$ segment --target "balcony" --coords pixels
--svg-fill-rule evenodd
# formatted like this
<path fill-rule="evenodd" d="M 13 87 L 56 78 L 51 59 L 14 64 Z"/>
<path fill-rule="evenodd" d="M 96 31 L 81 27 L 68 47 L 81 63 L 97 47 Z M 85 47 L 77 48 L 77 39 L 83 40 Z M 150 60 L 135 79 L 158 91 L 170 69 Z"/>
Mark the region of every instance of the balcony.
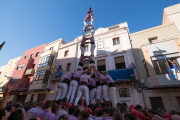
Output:
<path fill-rule="evenodd" d="M 26 71 L 24 75 L 28 75 L 26 76 L 30 75 L 34 75 L 35 70 L 33 69 L 35 68 L 29 68 L 31 69 L 26 69 Z"/>
<path fill-rule="evenodd" d="M 134 80 L 136 80 L 134 73 L 134 72 L 133 68 L 126 68 L 124 69 L 110 70 L 108 70 L 108 74 L 112 77 L 113 80 L 118 82 L 119 81 Z"/>
<path fill-rule="evenodd" d="M 19 86 L 18 91 L 24 91 L 28 90 L 28 84 L 30 83 L 21 83 Z"/>

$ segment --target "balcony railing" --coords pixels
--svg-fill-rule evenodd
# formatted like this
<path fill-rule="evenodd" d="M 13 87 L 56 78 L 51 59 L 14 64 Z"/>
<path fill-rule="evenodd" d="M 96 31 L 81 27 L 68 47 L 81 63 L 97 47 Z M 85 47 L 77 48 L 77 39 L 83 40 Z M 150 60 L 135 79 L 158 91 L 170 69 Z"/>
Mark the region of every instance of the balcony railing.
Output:
<path fill-rule="evenodd" d="M 27 89 L 28 85 L 28 83 L 22 83 L 19 85 L 19 89 Z"/>
<path fill-rule="evenodd" d="M 111 76 L 114 81 L 119 81 L 132 80 L 136 80 L 134 73 L 133 68 L 125 68 L 123 69 L 109 70 L 108 69 L 108 74 Z"/>
<path fill-rule="evenodd" d="M 26 71 L 24 75 L 34 75 L 35 70 L 33 69 L 35 68 L 29 68 L 31 69 L 26 69 Z"/>

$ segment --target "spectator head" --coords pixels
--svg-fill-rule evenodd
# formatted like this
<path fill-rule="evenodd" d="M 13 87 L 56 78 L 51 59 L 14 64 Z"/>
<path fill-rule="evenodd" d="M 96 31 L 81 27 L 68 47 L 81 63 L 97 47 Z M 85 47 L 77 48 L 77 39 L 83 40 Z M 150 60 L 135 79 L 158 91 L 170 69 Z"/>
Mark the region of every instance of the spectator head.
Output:
<path fill-rule="evenodd" d="M 124 117 L 125 119 L 126 120 L 137 120 L 137 117 L 135 115 L 128 113 L 126 113 Z"/>
<path fill-rule="evenodd" d="M 171 120 L 180 120 L 180 116 L 176 115 L 172 115 L 171 118 Z"/>
<path fill-rule="evenodd" d="M 40 105 L 41 108 L 44 109 L 45 109 L 45 101 L 43 101 Z"/>
<path fill-rule="evenodd" d="M 16 104 L 15 107 L 16 110 L 21 108 L 20 104 Z"/>
<path fill-rule="evenodd" d="M 57 103 L 57 100 L 53 100 L 53 103 Z"/>
<path fill-rule="evenodd" d="M 167 113 L 163 114 L 164 119 L 165 118 L 169 118 L 170 120 L 171 116 L 171 115 Z"/>
<path fill-rule="evenodd" d="M 121 107 L 125 107 L 127 110 L 127 106 L 128 107 L 126 103 L 122 103 L 121 106 Z"/>
<path fill-rule="evenodd" d="M 100 109 L 96 111 L 96 116 L 99 117 L 103 115 L 103 111 L 104 110 Z"/>
<path fill-rule="evenodd" d="M 114 112 L 113 115 L 113 120 L 124 120 L 122 114 L 119 112 Z"/>
<path fill-rule="evenodd" d="M 127 111 L 128 110 L 124 107 L 121 107 L 120 112 L 122 113 L 126 113 Z"/>
<path fill-rule="evenodd" d="M 117 107 L 120 111 L 121 105 L 121 103 L 117 103 Z"/>
<path fill-rule="evenodd" d="M 80 113 L 79 120 L 83 119 L 88 120 L 89 120 L 89 118 L 90 114 L 86 111 L 83 111 Z"/>
<path fill-rule="evenodd" d="M 80 110 L 78 109 L 76 109 L 74 114 L 72 114 L 78 118 L 79 114 L 80 114 Z"/>
<path fill-rule="evenodd" d="M 7 108 L 7 111 L 11 113 L 15 111 L 15 107 L 13 105 L 9 105 Z"/>
<path fill-rule="evenodd" d="M 176 115 L 180 116 L 180 112 L 176 112 Z"/>
<path fill-rule="evenodd" d="M 13 101 L 10 101 L 10 105 L 13 105 Z"/>
<path fill-rule="evenodd" d="M 45 103 L 45 109 L 50 109 L 51 111 L 52 105 L 52 101 L 51 100 L 47 100 Z"/>
<path fill-rule="evenodd" d="M 136 116 L 139 114 L 138 111 L 134 110 L 133 109 L 130 113 Z"/>
<path fill-rule="evenodd" d="M 138 115 L 137 113 L 137 118 L 139 118 L 141 120 L 146 120 L 146 118 L 144 114 L 140 113 Z"/>
<path fill-rule="evenodd" d="M 60 117 L 55 120 L 69 120 L 69 118 L 65 115 L 61 115 Z"/>
<path fill-rule="evenodd" d="M 135 106 L 135 109 L 139 112 L 143 111 L 142 110 L 142 106 L 138 104 Z"/>
<path fill-rule="evenodd" d="M 129 111 L 135 110 L 135 106 L 134 105 L 130 105 L 129 107 Z"/>
<path fill-rule="evenodd" d="M 108 116 L 112 117 L 113 113 L 113 109 L 109 108 L 105 108 L 103 112 L 103 117 L 110 117 Z"/>
<path fill-rule="evenodd" d="M 175 115 L 175 111 L 171 109 L 170 108 L 169 113 L 171 116 L 174 115 Z"/>
<path fill-rule="evenodd" d="M 148 115 L 146 111 L 144 110 L 142 110 L 141 113 L 148 117 Z"/>
<path fill-rule="evenodd" d="M 15 110 L 13 113 L 12 112 L 8 119 L 9 120 L 23 120 L 25 118 L 26 114 L 25 110 L 23 108 Z"/>
<path fill-rule="evenodd" d="M 73 115 L 75 112 L 76 107 L 73 105 L 69 107 L 68 112 L 69 115 Z"/>
<path fill-rule="evenodd" d="M 58 99 L 57 104 L 60 106 L 62 103 L 62 99 Z"/>
<path fill-rule="evenodd" d="M 78 108 L 80 111 L 80 112 L 84 111 L 84 106 L 83 108 L 82 106 Z"/>
<path fill-rule="evenodd" d="M 67 106 L 67 104 L 66 103 L 62 103 L 60 107 L 62 109 L 66 110 Z"/>
<path fill-rule="evenodd" d="M 154 117 L 153 116 L 154 112 L 152 109 L 148 109 L 147 113 L 150 118 Z"/>
<path fill-rule="evenodd" d="M 62 100 L 63 103 L 67 103 L 67 97 L 64 97 Z"/>
<path fill-rule="evenodd" d="M 105 71 L 106 72 L 103 72 L 104 77 L 105 76 L 109 74 Z"/>
<path fill-rule="evenodd" d="M 52 106 L 52 112 L 54 115 L 58 115 L 57 114 L 59 110 L 59 106 L 55 104 L 53 105 Z"/>
<path fill-rule="evenodd" d="M 7 120 L 9 116 L 9 112 L 5 109 L 4 109 L 0 111 L 0 120 Z"/>
<path fill-rule="evenodd" d="M 158 115 L 154 115 L 152 118 L 152 120 L 162 120 L 162 118 Z"/>
<path fill-rule="evenodd" d="M 24 107 L 24 108 L 26 112 L 31 109 L 31 106 L 28 105 Z"/>

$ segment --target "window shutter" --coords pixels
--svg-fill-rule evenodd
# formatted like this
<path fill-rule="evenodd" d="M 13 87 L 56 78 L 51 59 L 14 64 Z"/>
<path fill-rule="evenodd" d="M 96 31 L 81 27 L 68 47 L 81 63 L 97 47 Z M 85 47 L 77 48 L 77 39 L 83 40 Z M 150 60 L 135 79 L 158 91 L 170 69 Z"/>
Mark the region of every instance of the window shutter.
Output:
<path fill-rule="evenodd" d="M 85 67 L 89 67 L 89 62 L 85 62 L 83 65 L 83 69 Z"/>
<path fill-rule="evenodd" d="M 124 57 L 125 56 L 120 56 L 122 57 L 115 57 L 115 63 L 124 63 L 125 62 Z"/>
<path fill-rule="evenodd" d="M 105 65 L 105 59 L 103 60 L 98 60 L 97 62 L 97 66 Z"/>

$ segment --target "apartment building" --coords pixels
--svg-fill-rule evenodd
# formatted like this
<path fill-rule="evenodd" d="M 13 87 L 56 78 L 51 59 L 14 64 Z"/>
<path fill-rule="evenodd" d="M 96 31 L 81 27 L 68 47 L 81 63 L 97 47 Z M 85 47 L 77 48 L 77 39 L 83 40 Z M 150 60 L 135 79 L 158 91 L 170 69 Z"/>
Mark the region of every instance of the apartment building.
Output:
<path fill-rule="evenodd" d="M 23 55 L 19 61 L 17 63 L 13 72 L 12 77 L 11 75 L 12 79 L 8 81 L 8 87 L 12 87 L 11 86 L 14 88 L 10 91 L 10 96 L 9 101 L 16 101 L 25 102 L 27 97 L 28 100 L 30 94 L 29 87 L 31 85 L 33 78 L 35 72 L 39 62 L 40 56 L 43 53 L 46 46 L 46 44 L 44 44 L 39 46 L 25 51 Z"/>
<path fill-rule="evenodd" d="M 11 78 L 13 72 L 17 64 L 17 62 L 21 59 L 21 55 L 20 57 L 14 58 L 8 61 L 7 65 L 5 67 L 0 76 L 0 83 L 1 81 L 0 88 L 1 88 L 0 97 L 3 97 L 3 91 L 5 88 L 8 82 Z"/>
<path fill-rule="evenodd" d="M 4 83 L 7 83 L 5 82 L 1 82 L 0 80 L 0 98 L 4 97 L 2 95 L 5 89 Z M 4 71 L 6 67 L 6 65 L 2 66 L 0 68 L 0 78 L 1 76 Z"/>
<path fill-rule="evenodd" d="M 61 44 L 65 42 L 63 40 L 61 37 L 61 39 L 54 41 L 46 45 L 45 49 L 44 50 L 40 56 L 40 57 L 36 72 L 35 72 L 33 80 L 31 85 L 30 86 L 29 90 L 31 91 L 30 94 L 29 98 L 27 98 L 27 100 L 32 102 L 37 101 L 37 102 L 44 101 L 46 98 L 46 96 L 50 89 L 49 90 L 50 81 L 51 77 L 55 74 L 50 74 L 49 70 L 51 66 L 56 64 L 57 63 L 56 59 L 57 61 L 58 50 Z"/>

